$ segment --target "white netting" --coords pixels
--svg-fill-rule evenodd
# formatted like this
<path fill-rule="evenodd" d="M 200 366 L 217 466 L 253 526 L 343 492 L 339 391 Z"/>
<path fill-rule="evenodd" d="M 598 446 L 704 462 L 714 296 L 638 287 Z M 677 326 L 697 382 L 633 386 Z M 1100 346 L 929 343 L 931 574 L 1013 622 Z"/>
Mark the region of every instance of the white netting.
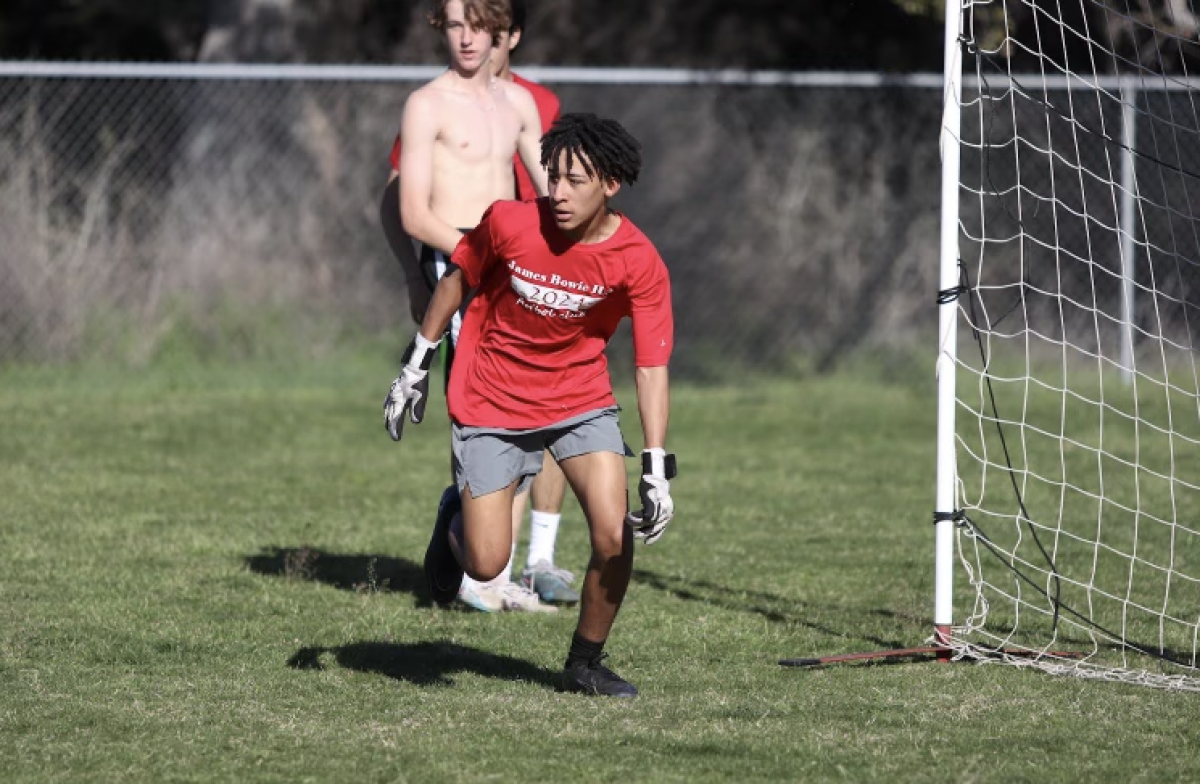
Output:
<path fill-rule="evenodd" d="M 1182 14 L 1131 12 L 1132 5 L 1075 0 L 1049 3 L 963 3 L 964 68 L 960 242 L 963 277 L 957 381 L 957 498 L 966 516 L 959 526 L 958 550 L 974 592 L 972 612 L 954 634 L 958 654 L 1083 676 L 1200 690 L 1197 642 L 1200 635 L 1200 398 L 1194 338 L 1200 325 L 1200 125 L 1195 83 L 1188 77 Z"/>

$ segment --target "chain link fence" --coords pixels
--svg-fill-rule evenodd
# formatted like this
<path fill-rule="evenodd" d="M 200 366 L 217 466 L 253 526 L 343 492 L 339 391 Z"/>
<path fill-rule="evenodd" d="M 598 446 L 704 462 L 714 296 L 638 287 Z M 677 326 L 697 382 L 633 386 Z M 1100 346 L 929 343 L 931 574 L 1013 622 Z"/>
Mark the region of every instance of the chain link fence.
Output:
<path fill-rule="evenodd" d="M 420 68 L 106 67 L 12 65 L 0 74 L 0 362 L 11 367 L 99 357 L 136 366 L 173 352 L 248 359 L 297 348 L 311 357 L 355 334 L 388 334 L 401 344 L 410 334 L 403 277 L 389 252 L 377 219 L 389 151 L 406 94 L 438 71 Z M 677 321 L 676 376 L 701 380 L 732 358 L 738 366 L 772 371 L 803 363 L 829 369 L 856 350 L 932 346 L 938 262 L 940 77 L 598 71 L 527 69 L 559 93 L 565 111 L 591 111 L 620 119 L 646 147 L 642 180 L 618 196 L 618 205 L 656 242 L 672 273 Z"/>

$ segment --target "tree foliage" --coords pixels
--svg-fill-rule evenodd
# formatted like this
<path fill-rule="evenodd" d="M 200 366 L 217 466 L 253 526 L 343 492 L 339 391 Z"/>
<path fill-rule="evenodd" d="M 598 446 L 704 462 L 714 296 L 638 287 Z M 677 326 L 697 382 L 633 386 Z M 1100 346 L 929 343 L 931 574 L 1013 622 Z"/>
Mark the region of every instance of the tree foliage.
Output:
<path fill-rule="evenodd" d="M 522 62 L 543 64 L 666 67 L 940 71 L 945 0 L 646 0 L 529 0 L 529 20 Z M 8 0 L 0 6 L 0 58 L 341 63 L 444 63 L 440 41 L 423 20 L 428 0 Z M 971 6 L 971 18 L 979 45 L 1020 66 L 1034 67 L 1029 51 L 1059 62 L 1097 60 L 1101 70 L 1194 71 L 1200 59 L 1192 0 L 996 0 Z M 1067 25 L 1052 34 L 1043 29 L 1050 19 L 1063 19 Z"/>
<path fill-rule="evenodd" d="M 6 0 L 0 8 L 0 57 L 14 59 L 81 60 L 187 60 L 192 58 L 205 29 L 208 0 Z"/>
<path fill-rule="evenodd" d="M 914 70 L 940 67 L 940 22 L 929 8 L 936 0 L 742 0 L 736 4 L 723 0 L 576 0 L 570 3 L 530 0 L 529 34 L 523 61 L 549 64 Z M 249 62 L 443 62 L 437 37 L 423 22 L 424 3 L 419 0 L 8 0 L 0 10 L 0 56 L 8 58 L 159 60 L 235 60 Z"/>

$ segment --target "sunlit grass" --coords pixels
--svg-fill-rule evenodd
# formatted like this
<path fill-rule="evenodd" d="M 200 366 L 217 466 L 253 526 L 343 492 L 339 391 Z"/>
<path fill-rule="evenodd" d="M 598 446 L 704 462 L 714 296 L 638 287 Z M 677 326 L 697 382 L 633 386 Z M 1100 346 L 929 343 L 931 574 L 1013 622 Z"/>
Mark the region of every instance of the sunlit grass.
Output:
<path fill-rule="evenodd" d="M 679 456 L 675 522 L 660 544 L 639 550 L 633 586 L 608 646 L 612 666 L 642 689 L 632 705 L 558 694 L 551 688 L 574 627 L 573 610 L 554 616 L 491 616 L 432 608 L 423 595 L 418 565 L 447 469 L 446 419 L 439 398 L 399 447 L 383 433 L 380 403 L 395 366 L 381 353 L 304 366 L 180 367 L 137 374 L 61 369 L 0 384 L 0 593 L 0 757 L 5 781 L 665 781 L 1179 781 L 1192 779 L 1200 704 L 1194 696 L 1063 679 L 1008 668 L 922 663 L 801 670 L 778 667 L 778 659 L 917 645 L 929 637 L 932 597 L 933 385 L 891 385 L 865 374 L 813 380 L 766 380 L 674 391 L 671 446 Z M 559 547 L 560 565 L 579 571 L 587 556 L 579 507 L 569 501 Z M 622 388 L 627 441 L 640 442 L 632 394 Z"/>

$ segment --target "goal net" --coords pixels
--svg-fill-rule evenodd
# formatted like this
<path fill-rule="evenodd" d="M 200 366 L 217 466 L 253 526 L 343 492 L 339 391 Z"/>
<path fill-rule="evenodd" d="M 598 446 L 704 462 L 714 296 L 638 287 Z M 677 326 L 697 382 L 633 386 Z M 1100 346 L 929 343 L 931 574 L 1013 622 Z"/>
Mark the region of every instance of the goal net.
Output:
<path fill-rule="evenodd" d="M 953 0 L 947 6 L 961 21 L 952 58 L 959 59 L 961 82 L 946 93 L 948 123 L 942 146 L 958 155 L 956 258 L 943 259 L 940 385 L 951 379 L 953 394 L 943 392 L 939 426 L 952 422 L 949 472 L 940 469 L 938 514 L 939 548 L 939 607 L 946 607 L 942 583 L 946 548 L 964 574 L 951 588 L 958 614 L 949 630 L 941 617 L 938 635 L 958 656 L 1035 667 L 1059 673 L 1200 691 L 1200 374 L 1196 355 L 1200 313 L 1200 82 L 1188 73 L 1197 60 L 1197 23 L 1186 0 Z"/>

